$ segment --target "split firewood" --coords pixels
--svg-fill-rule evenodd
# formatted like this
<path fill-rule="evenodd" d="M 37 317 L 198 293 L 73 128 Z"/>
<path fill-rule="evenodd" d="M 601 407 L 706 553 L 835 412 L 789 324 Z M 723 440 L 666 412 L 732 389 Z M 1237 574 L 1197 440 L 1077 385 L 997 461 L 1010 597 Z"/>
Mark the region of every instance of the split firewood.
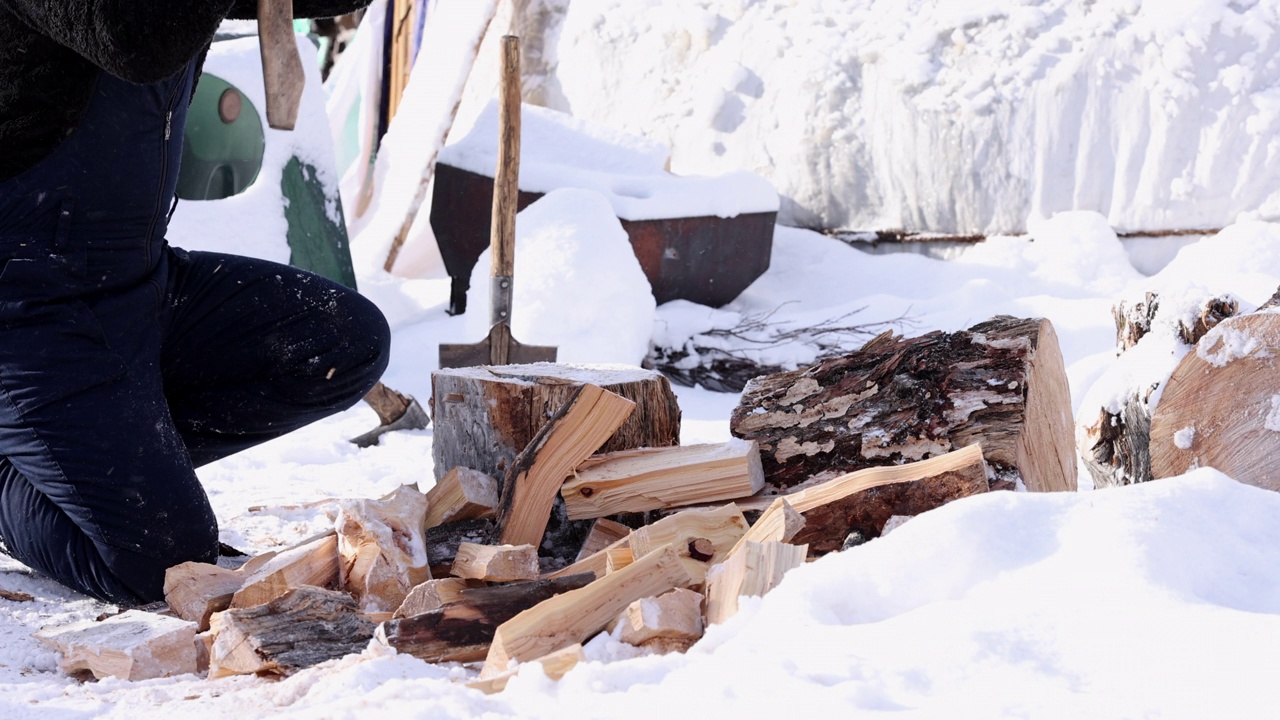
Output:
<path fill-rule="evenodd" d="M 601 551 L 614 544 L 619 540 L 629 537 L 631 529 L 623 524 L 604 518 L 599 518 L 593 524 L 576 557 L 575 562 L 582 560 L 597 552 Z"/>
<path fill-rule="evenodd" d="M 612 544 L 590 555 L 551 573 L 547 577 L 553 578 L 582 573 L 590 573 L 597 577 L 602 577 L 607 574 L 610 554 L 622 548 L 630 549 L 630 533 L 628 535 L 617 540 Z"/>
<path fill-rule="evenodd" d="M 208 629 L 210 616 L 229 607 L 234 593 L 242 587 L 247 575 L 239 570 L 228 570 L 213 564 L 194 562 L 187 562 L 167 569 L 163 586 L 165 599 L 172 611 L 180 618 L 197 623 L 200 633 Z"/>
<path fill-rule="evenodd" d="M 674 588 L 688 586 L 692 580 L 673 548 L 664 547 L 639 559 L 631 565 L 579 589 L 556 596 L 522 612 L 498 627 L 481 673 L 481 679 L 492 677 L 509 669 L 512 660 L 521 662 L 532 660 L 572 644 L 583 642 L 601 630 L 632 602 L 645 597 L 656 596 Z"/>
<path fill-rule="evenodd" d="M 423 535 L 423 522 L 427 509 L 427 498 L 413 486 L 406 485 L 378 500 L 344 500 L 339 504 L 335 526 L 337 530 L 340 577 L 340 587 L 352 593 L 364 613 L 390 612 L 399 607 L 411 588 L 431 578 Z"/>
<path fill-rule="evenodd" d="M 34 637 L 58 650 L 62 657 L 58 665 L 66 673 L 79 676 L 90 673 L 96 678 L 113 677 L 129 681 L 143 680 L 197 672 L 197 657 L 195 645 L 196 623 L 138 610 L 131 610 L 100 621 L 85 621 L 61 626 L 45 628 L 35 633 Z"/>
<path fill-rule="evenodd" d="M 504 582 L 534 580 L 539 577 L 539 566 L 536 548 L 531 545 L 482 545 L 464 542 L 460 546 L 452 567 L 452 574 L 461 578 L 481 580 L 492 582 Z"/>
<path fill-rule="evenodd" d="M 579 642 L 534 660 L 530 664 L 538 664 L 546 677 L 552 680 L 559 680 L 579 663 L 587 660 L 583 647 Z M 522 669 L 517 668 L 487 679 L 468 682 L 467 687 L 480 690 L 487 694 L 493 694 L 504 690 L 511 678 L 515 677 Z"/>
<path fill-rule="evenodd" d="M 709 510 L 688 510 L 667 517 L 631 532 L 629 546 L 635 558 L 641 558 L 664 546 L 670 546 L 676 553 L 692 580 L 690 584 L 696 586 L 701 585 L 710 566 L 723 560 L 726 554 L 749 529 L 746 519 L 734 503 Z"/>
<path fill-rule="evenodd" d="M 1150 442 L 1151 470 L 1154 478 L 1176 476 L 1196 467 L 1212 467 L 1243 483 L 1272 490 L 1280 490 L 1280 469 L 1274 460 L 1280 453 L 1280 350 L 1280 312 L 1269 310 L 1225 319 L 1198 342 L 1193 351 L 1184 356 L 1170 377 L 1152 417 Z"/>
<path fill-rule="evenodd" d="M 488 544 L 496 533 L 496 525 L 492 519 L 476 518 L 478 519 L 451 522 L 429 528 L 425 531 L 424 536 L 429 566 L 433 575 L 443 576 L 449 574 L 459 548 L 463 542 Z"/>
<path fill-rule="evenodd" d="M 634 646 L 653 647 L 661 653 L 668 652 L 686 643 L 685 649 L 701 638 L 704 630 L 703 613 L 703 594 L 687 589 L 679 588 L 655 597 L 645 598 L 632 603 L 617 619 L 612 630 L 616 631 L 619 640 Z M 656 640 L 667 641 L 660 643 L 652 643 Z"/>
<path fill-rule="evenodd" d="M 784 542 L 791 542 L 804 528 L 806 521 L 805 516 L 798 511 L 784 498 L 782 498 L 780 510 L 782 514 L 783 522 L 783 529 L 779 539 Z"/>
<path fill-rule="evenodd" d="M 230 608 L 247 608 L 269 602 L 302 585 L 321 587 L 334 587 L 339 579 L 338 539 L 335 533 L 331 532 L 293 548 L 280 552 L 262 564 L 246 577 L 243 586 L 233 594 Z"/>
<path fill-rule="evenodd" d="M 461 598 L 461 592 L 470 587 L 465 579 L 452 577 L 429 580 L 414 587 L 393 615 L 393 619 L 408 617 L 432 611 Z"/>
<path fill-rule="evenodd" d="M 431 528 L 445 523 L 463 520 L 492 517 L 499 500 L 497 481 L 482 472 L 463 467 L 454 467 L 426 493 L 428 508 L 424 523 L 424 528 Z"/>
<path fill-rule="evenodd" d="M 786 572 L 805 563 L 808 550 L 806 546 L 773 541 L 760 543 L 747 541 L 724 562 L 713 567 L 707 577 L 707 624 L 717 624 L 726 621 L 738 611 L 738 599 L 743 596 L 763 596 L 778 585 Z"/>
<path fill-rule="evenodd" d="M 600 448 L 601 453 L 644 447 L 665 447 L 679 444 L 680 410 L 667 378 L 654 371 L 613 366 L 587 367 L 545 363 L 445 369 L 432 372 L 432 401 L 435 426 L 432 449 L 437 479 L 458 465 L 474 469 L 500 479 L 551 416 L 584 384 L 591 383 L 634 402 L 637 408 Z"/>
<path fill-rule="evenodd" d="M 610 574 L 630 565 L 634 562 L 634 554 L 629 547 L 619 547 L 606 550 L 605 575 Z"/>
<path fill-rule="evenodd" d="M 1148 292 L 1140 299 L 1122 300 L 1111 310 L 1116 321 L 1118 358 L 1081 402 L 1075 434 L 1079 453 L 1096 489 L 1152 480 L 1150 449 L 1152 399 L 1159 396 L 1182 354 L 1179 349 L 1194 345 L 1217 324 L 1240 311 L 1238 301 L 1229 296 L 1204 292 L 1165 297 Z"/>
<path fill-rule="evenodd" d="M 377 628 L 374 639 L 381 644 L 430 662 L 470 662 L 484 659 L 498 627 L 520 613 L 558 595 L 585 587 L 594 577 L 588 573 L 573 576 L 500 586 L 469 588 L 461 591 L 457 599 L 432 611 L 386 622 Z"/>
<path fill-rule="evenodd" d="M 354 599 L 347 593 L 303 585 L 263 604 L 215 613 L 210 623 L 214 639 L 210 649 L 210 678 L 238 674 L 263 674 L 286 675 L 330 659 L 361 651 L 373 635 L 374 625 L 361 615 Z"/>
<path fill-rule="evenodd" d="M 733 440 L 729 443 L 629 450 L 596 456 L 581 464 L 561 490 L 570 520 L 587 519 L 627 512 L 635 512 L 744 498 L 759 492 L 765 486 L 759 451 L 755 442 Z"/>
<path fill-rule="evenodd" d="M 857 351 L 800 370 L 759 377 L 748 384 L 730 422 L 733 435 L 758 442 L 767 483 L 779 494 L 807 482 L 820 481 L 867 467 L 898 464 L 940 455 L 979 442 L 1000 486 L 1009 488 L 1021 483 L 1030 491 L 1075 490 L 1076 482 L 1071 398 L 1056 335 L 1049 321 L 1001 316 L 956 333 L 936 332 L 907 340 L 885 333 Z"/>
<path fill-rule="evenodd" d="M 525 449 L 515 459 L 504 477 L 497 517 L 503 545 L 540 544 L 547 527 L 553 504 L 564 481 L 574 469 L 594 453 L 623 423 L 636 407 L 636 403 L 591 384 L 586 384 L 579 387 L 546 423 Z"/>

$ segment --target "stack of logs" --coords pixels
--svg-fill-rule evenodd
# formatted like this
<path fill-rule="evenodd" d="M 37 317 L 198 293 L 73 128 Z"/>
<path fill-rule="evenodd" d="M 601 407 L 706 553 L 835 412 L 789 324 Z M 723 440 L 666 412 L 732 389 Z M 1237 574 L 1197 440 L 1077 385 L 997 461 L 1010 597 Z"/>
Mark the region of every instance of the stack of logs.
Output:
<path fill-rule="evenodd" d="M 651 371 L 542 364 L 445 370 L 433 375 L 434 459 L 441 476 L 425 495 L 407 485 L 380 499 L 339 502 L 334 531 L 280 552 L 258 556 L 236 569 L 191 562 L 171 568 L 165 581 L 166 612 L 130 611 L 99 622 L 49 629 L 38 635 L 61 650 L 67 671 L 139 679 L 208 669 L 210 678 L 236 674 L 282 675 L 363 649 L 371 642 L 433 662 L 483 663 L 474 687 L 499 691 L 521 663 L 536 661 L 554 678 L 583 658 L 582 643 L 605 630 L 623 642 L 660 652 L 685 651 L 707 626 L 733 617 L 742 596 L 764 595 L 791 569 L 815 557 L 875 538 L 908 517 L 993 488 L 1073 489 L 1069 395 L 1054 333 L 1046 321 L 997 318 L 969 330 L 906 340 L 885 335 L 858 352 L 807 369 L 753 380 L 732 418 L 733 440 L 720 444 L 677 447 L 681 414 L 666 379 Z"/>

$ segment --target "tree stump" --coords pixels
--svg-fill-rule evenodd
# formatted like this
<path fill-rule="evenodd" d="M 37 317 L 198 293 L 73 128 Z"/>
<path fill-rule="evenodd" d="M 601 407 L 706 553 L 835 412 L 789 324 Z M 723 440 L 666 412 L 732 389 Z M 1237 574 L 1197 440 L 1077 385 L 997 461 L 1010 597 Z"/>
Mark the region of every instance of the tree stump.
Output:
<path fill-rule="evenodd" d="M 769 492 L 777 493 L 868 467 L 899 464 L 940 455 L 979 442 L 998 487 L 1014 487 L 1019 481 L 1032 491 L 1075 490 L 1076 480 L 1071 404 L 1065 369 L 1054 330 L 1047 320 L 997 317 L 961 332 L 935 332 L 909 340 L 885 332 L 858 351 L 799 370 L 760 377 L 748 384 L 730 422 L 733 435 L 758 442 Z"/>
<path fill-rule="evenodd" d="M 435 424 L 433 450 L 437 480 L 455 467 L 463 466 L 501 479 L 517 455 L 522 452 L 550 417 L 572 398 L 575 389 L 590 383 L 637 403 L 634 412 L 600 449 L 600 453 L 643 447 L 665 447 L 679 444 L 680 411 L 668 380 L 657 372 L 617 366 L 588 367 L 549 363 L 521 365 L 492 366 L 445 369 L 432 373 L 432 406 Z"/>
<path fill-rule="evenodd" d="M 1270 311 L 1228 318 L 1204 336 L 1176 367 L 1152 416 L 1150 438 L 1151 471 L 1154 479 L 1178 475 L 1197 467 L 1213 467 L 1243 483 L 1280 491 L 1280 466 L 1275 463 L 1280 447 L 1280 313 Z"/>

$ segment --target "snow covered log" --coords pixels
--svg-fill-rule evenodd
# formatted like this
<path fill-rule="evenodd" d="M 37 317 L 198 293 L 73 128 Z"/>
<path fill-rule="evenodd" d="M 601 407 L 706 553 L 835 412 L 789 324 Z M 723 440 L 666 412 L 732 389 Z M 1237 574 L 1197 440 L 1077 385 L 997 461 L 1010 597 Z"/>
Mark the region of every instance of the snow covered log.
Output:
<path fill-rule="evenodd" d="M 377 642 L 429 662 L 470 662 L 484 659 L 498 627 L 512 617 L 555 596 L 584 587 L 595 578 L 590 574 L 580 574 L 567 577 L 499 586 L 470 588 L 461 591 L 456 599 L 432 611 L 383 623 L 376 629 L 375 638 Z"/>
<path fill-rule="evenodd" d="M 1225 319 L 1196 344 L 1195 351 L 1185 355 L 1170 377 L 1151 420 L 1150 441 L 1151 470 L 1153 478 L 1176 476 L 1198 467 L 1212 467 L 1241 482 L 1272 490 L 1280 490 L 1280 468 L 1275 459 L 1280 453 L 1280 314 L 1270 310 Z"/>
<path fill-rule="evenodd" d="M 286 675 L 330 659 L 361 651 L 373 634 L 374 626 L 360 614 L 353 598 L 346 593 L 302 585 L 264 604 L 246 608 L 234 608 L 214 615 L 211 622 L 213 637 L 209 655 L 209 677 L 218 677 L 237 674 L 265 674 Z"/>
<path fill-rule="evenodd" d="M 730 422 L 733 435 L 758 442 L 767 483 L 777 492 L 869 467 L 899 464 L 936 456 L 979 442 L 999 488 L 1021 484 L 1031 491 L 1075 490 L 1076 484 L 1071 398 L 1056 334 L 1048 320 L 998 316 L 962 332 L 935 332 L 907 340 L 886 332 L 857 351 L 799 370 L 760 377 L 748 384 Z"/>
<path fill-rule="evenodd" d="M 1161 394 L 1178 359 L 1224 319 L 1239 312 L 1239 301 L 1228 295 L 1213 294 L 1203 291 L 1193 291 L 1179 295 L 1165 295 L 1146 291 L 1140 299 L 1121 300 L 1111 310 L 1116 324 L 1118 360 L 1082 401 L 1075 435 L 1079 454 L 1097 489 L 1125 485 L 1152 480 L 1150 441 L 1152 400 Z"/>
<path fill-rule="evenodd" d="M 432 373 L 433 445 L 434 468 L 438 479 L 457 466 L 474 469 L 495 478 L 503 478 L 517 455 L 525 449 L 552 415 L 584 384 L 591 383 L 636 403 L 634 412 L 600 449 L 600 453 L 643 447 L 667 447 L 679 444 L 680 410 L 667 378 L 654 371 L 614 366 L 593 367 L 546 363 L 535 364 L 444 369 Z"/>
<path fill-rule="evenodd" d="M 73 675 L 91 673 L 95 678 L 114 677 L 131 682 L 197 672 L 196 623 L 139 610 L 131 610 L 100 621 L 88 621 L 43 629 L 34 634 L 35 638 L 57 649 L 62 655 L 59 665 L 63 671 Z"/>
<path fill-rule="evenodd" d="M 399 606 L 413 587 L 431 578 L 423 534 L 424 519 L 428 508 L 427 499 L 416 487 L 406 485 L 379 499 L 344 500 L 340 502 L 336 521 L 340 576 L 340 586 L 353 594 L 364 612 L 391 612 Z"/>

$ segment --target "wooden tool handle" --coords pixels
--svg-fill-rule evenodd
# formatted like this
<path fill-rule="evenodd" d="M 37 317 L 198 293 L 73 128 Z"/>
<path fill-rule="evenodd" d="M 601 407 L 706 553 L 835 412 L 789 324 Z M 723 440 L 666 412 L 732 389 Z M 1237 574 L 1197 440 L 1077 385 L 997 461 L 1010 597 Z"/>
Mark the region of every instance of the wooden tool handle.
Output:
<path fill-rule="evenodd" d="M 495 177 L 491 239 L 493 260 L 492 273 L 493 277 L 514 275 L 514 259 L 515 220 L 517 211 L 521 124 L 520 115 L 521 93 L 519 38 L 510 35 L 501 37 L 501 75 L 499 93 L 499 125 L 498 156 Z"/>
<path fill-rule="evenodd" d="M 292 0 L 258 0 L 258 19 L 260 48 L 262 63 L 268 125 L 274 129 L 291 130 L 295 127 L 305 83 L 305 75 L 293 30 L 293 9 Z"/>

